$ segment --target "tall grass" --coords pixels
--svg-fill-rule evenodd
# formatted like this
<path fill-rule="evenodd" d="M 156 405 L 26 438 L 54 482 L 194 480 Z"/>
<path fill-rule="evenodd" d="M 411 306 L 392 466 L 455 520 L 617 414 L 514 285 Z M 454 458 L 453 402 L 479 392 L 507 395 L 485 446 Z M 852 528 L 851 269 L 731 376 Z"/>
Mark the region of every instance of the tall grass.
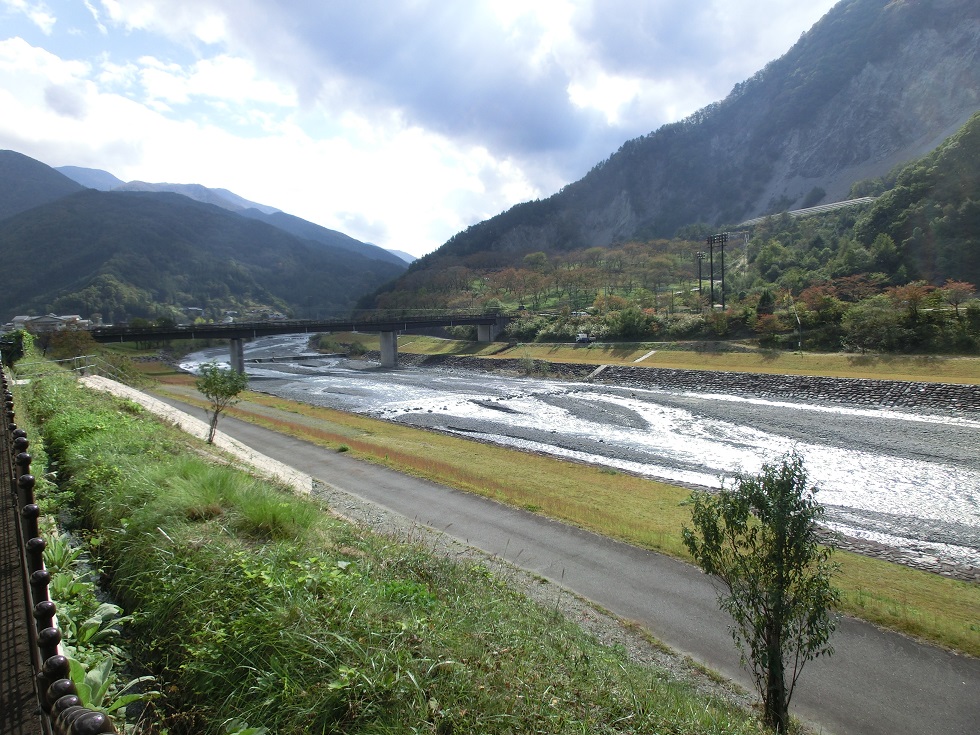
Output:
<path fill-rule="evenodd" d="M 60 481 L 72 489 L 83 517 L 101 541 L 116 597 L 136 616 L 132 632 L 142 660 L 153 666 L 170 711 L 162 725 L 173 734 L 222 732 L 222 723 L 234 717 L 279 733 L 640 733 L 760 733 L 753 716 L 696 694 L 664 672 L 631 664 L 621 650 L 602 646 L 546 609 L 536 606 L 481 564 L 453 561 L 420 544 L 378 536 L 332 518 L 315 505 L 203 457 L 207 447 L 113 400 L 81 390 L 69 379 L 53 375 L 32 382 L 28 403 L 59 466 Z"/>
<path fill-rule="evenodd" d="M 241 418 L 329 446 L 341 436 L 356 456 L 553 517 L 642 547 L 689 559 L 679 533 L 682 526 L 690 523 L 690 512 L 684 504 L 688 490 L 629 475 L 525 453 L 516 463 L 513 450 L 263 395 L 252 394 L 234 409 Z M 980 601 L 980 585 L 958 581 L 878 559 L 838 551 L 842 569 L 835 581 L 843 590 L 843 612 L 972 655 L 980 655 L 980 625 L 976 624 Z"/>

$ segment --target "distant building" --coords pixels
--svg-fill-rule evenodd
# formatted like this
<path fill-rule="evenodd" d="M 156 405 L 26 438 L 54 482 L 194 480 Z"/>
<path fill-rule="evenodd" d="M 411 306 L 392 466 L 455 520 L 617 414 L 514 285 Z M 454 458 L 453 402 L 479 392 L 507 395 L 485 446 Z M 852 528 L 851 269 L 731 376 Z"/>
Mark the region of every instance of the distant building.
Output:
<path fill-rule="evenodd" d="M 41 316 L 17 315 L 8 326 L 11 331 L 22 329 L 34 333 L 60 331 L 67 328 L 84 329 L 92 326 L 92 322 L 82 318 L 78 315 L 67 315 L 59 316 L 52 313 Z"/>

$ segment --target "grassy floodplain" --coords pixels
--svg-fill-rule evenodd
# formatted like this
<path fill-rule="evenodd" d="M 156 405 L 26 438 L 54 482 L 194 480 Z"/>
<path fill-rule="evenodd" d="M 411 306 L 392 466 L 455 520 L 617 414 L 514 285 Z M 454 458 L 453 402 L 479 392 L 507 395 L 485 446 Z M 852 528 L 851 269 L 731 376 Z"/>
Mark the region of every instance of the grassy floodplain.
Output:
<path fill-rule="evenodd" d="M 834 377 L 972 384 L 980 384 L 980 358 L 956 356 L 858 354 L 846 353 L 807 353 L 754 349 L 747 352 L 735 352 L 707 349 L 693 349 L 691 345 L 672 343 L 595 343 L 588 345 L 525 343 L 509 346 L 499 343 L 483 344 L 408 335 L 399 338 L 399 351 L 417 354 L 462 354 L 490 358 L 532 359 L 553 362 L 588 363 L 684 369 Z M 335 335 L 338 342 L 359 341 L 370 349 L 378 349 L 378 340 L 367 334 Z"/>
<path fill-rule="evenodd" d="M 42 456 L 57 462 L 58 487 L 41 482 L 46 513 L 71 506 L 77 530 L 108 570 L 114 599 L 136 617 L 128 632 L 138 661 L 150 668 L 166 698 L 146 715 L 172 733 L 225 733 L 232 718 L 277 733 L 626 733 L 731 734 L 763 732 L 754 714 L 700 694 L 662 670 L 632 664 L 621 648 L 603 646 L 549 608 L 539 606 L 512 587 L 506 574 L 476 560 L 457 561 L 420 542 L 377 535 L 337 519 L 310 499 L 297 497 L 222 462 L 211 447 L 147 415 L 139 406 L 80 388 L 72 376 L 51 366 L 16 390 L 17 408 L 32 419 L 32 441 L 44 443 Z"/>
<path fill-rule="evenodd" d="M 686 489 L 598 467 L 585 466 L 544 456 L 523 455 L 520 463 L 513 462 L 513 450 L 251 392 L 231 413 L 236 416 L 335 449 L 345 446 L 353 455 L 551 517 L 643 547 L 688 559 L 679 531 L 691 516 L 683 503 L 689 494 Z M 980 657 L 980 585 L 956 580 L 859 555 L 840 551 L 835 557 L 842 567 L 836 581 L 842 590 L 844 612 L 964 653 Z M 404 350 L 435 354 L 441 351 L 470 354 L 499 352 L 502 345 L 478 345 L 406 336 Z M 165 366 L 149 367 L 144 368 L 160 381 L 159 388 L 187 400 L 197 400 L 190 376 L 179 374 Z M 370 336 L 353 334 L 371 348 Z M 559 349 L 575 352 L 570 345 Z"/>

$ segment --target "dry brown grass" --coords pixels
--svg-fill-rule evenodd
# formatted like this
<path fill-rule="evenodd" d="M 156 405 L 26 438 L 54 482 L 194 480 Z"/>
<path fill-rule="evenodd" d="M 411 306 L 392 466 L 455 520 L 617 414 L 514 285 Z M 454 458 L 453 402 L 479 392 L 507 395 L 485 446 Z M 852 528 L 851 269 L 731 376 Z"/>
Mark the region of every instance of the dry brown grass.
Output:
<path fill-rule="evenodd" d="M 582 345 L 530 343 L 500 352 L 500 345 L 485 345 L 482 350 L 468 350 L 464 353 L 494 358 L 528 358 L 553 362 L 609 364 L 668 368 L 855 378 L 881 379 L 969 384 L 980 384 L 980 357 L 866 355 L 839 353 L 806 353 L 758 350 L 744 353 L 669 349 L 655 343 L 600 344 Z M 462 354 L 458 346 L 471 344 L 426 337 L 406 336 L 399 339 L 399 350 L 421 354 Z"/>
<path fill-rule="evenodd" d="M 679 531 L 690 521 L 689 511 L 683 504 L 690 492 L 686 489 L 601 468 L 507 449 L 501 447 L 259 394 L 248 394 L 248 399 L 231 410 L 235 416 L 331 448 L 347 447 L 353 456 L 386 465 L 394 469 L 540 513 L 645 548 L 688 559 Z M 842 567 L 836 581 L 843 593 L 843 612 L 971 655 L 980 656 L 980 585 L 957 581 L 877 559 L 841 552 L 836 555 Z M 188 389 L 173 385 L 169 391 L 187 398 Z"/>
<path fill-rule="evenodd" d="M 608 470 L 513 450 L 251 392 L 244 402 L 231 410 L 234 415 L 333 449 L 347 447 L 354 456 L 542 514 L 647 548 L 687 559 L 687 553 L 680 539 L 680 528 L 689 521 L 689 512 L 682 504 L 690 493 L 682 488 Z M 845 612 L 972 655 L 980 656 L 980 585 L 956 581 L 884 561 L 840 552 L 841 571 L 837 581 L 843 592 Z M 164 390 L 188 399 L 194 396 L 193 377 L 144 363 Z M 551 359 L 562 347 L 543 346 L 536 359 Z M 420 349 L 431 338 L 419 338 Z"/>

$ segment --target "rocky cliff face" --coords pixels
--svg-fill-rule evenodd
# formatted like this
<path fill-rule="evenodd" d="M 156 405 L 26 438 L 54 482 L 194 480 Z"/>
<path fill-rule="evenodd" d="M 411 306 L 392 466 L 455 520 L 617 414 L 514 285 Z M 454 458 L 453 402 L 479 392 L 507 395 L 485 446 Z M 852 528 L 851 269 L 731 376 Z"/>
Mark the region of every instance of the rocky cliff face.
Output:
<path fill-rule="evenodd" d="M 437 262 L 442 255 L 467 255 L 477 252 L 571 249 L 648 238 L 674 236 L 679 227 L 700 222 L 714 226 L 731 225 L 762 214 L 846 198 L 854 181 L 881 176 L 896 166 L 928 152 L 961 126 L 980 106 L 980 6 L 975 0 L 842 0 L 785 55 L 733 90 L 729 97 L 679 122 L 627 143 L 583 178 L 547 200 L 521 205 L 457 235 L 418 267 Z"/>
<path fill-rule="evenodd" d="M 799 203 L 815 186 L 826 190 L 826 202 L 846 198 L 852 182 L 885 174 L 894 166 L 926 154 L 959 129 L 976 110 L 980 109 L 980 19 L 967 18 L 953 29 L 925 28 L 908 35 L 889 58 L 867 63 L 810 123 L 791 131 L 779 148 L 780 152 L 772 177 L 762 195 L 752 203 L 752 216 L 762 215 L 777 199 Z"/>

